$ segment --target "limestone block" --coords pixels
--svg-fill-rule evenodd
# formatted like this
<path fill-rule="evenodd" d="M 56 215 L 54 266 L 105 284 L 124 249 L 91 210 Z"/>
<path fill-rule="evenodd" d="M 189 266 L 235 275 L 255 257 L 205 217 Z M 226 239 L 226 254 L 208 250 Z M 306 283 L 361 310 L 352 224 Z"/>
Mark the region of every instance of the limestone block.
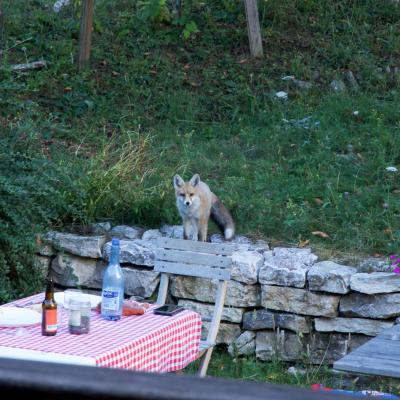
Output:
<path fill-rule="evenodd" d="M 135 240 L 120 240 L 120 264 L 126 263 L 130 264 L 150 267 L 154 266 L 154 261 L 156 245 L 155 245 L 154 241 L 150 241 L 137 239 Z M 104 259 L 109 260 L 111 249 L 111 242 L 109 242 L 104 245 Z"/>
<path fill-rule="evenodd" d="M 83 236 L 74 234 L 54 232 L 50 232 L 45 235 L 45 240 L 51 244 L 57 249 L 76 255 L 83 257 L 96 258 L 102 258 L 102 250 L 103 246 L 106 241 L 106 236 Z"/>
<path fill-rule="evenodd" d="M 371 336 L 376 336 L 384 330 L 389 328 L 393 326 L 394 322 L 377 321 L 377 320 L 358 318 L 315 318 L 315 327 L 316 331 L 325 332 L 357 333 L 366 335 Z"/>
<path fill-rule="evenodd" d="M 263 307 L 275 310 L 288 312 L 297 314 L 318 316 L 333 317 L 337 316 L 338 308 L 340 297 L 338 296 L 313 293 L 307 290 L 287 287 L 261 285 L 262 289 L 261 302 Z"/>
<path fill-rule="evenodd" d="M 229 354 L 233 357 L 237 355 L 250 355 L 255 353 L 255 338 L 256 334 L 251 331 L 245 331 L 232 343 L 229 345 L 228 350 Z"/>
<path fill-rule="evenodd" d="M 214 311 L 214 304 L 202 303 L 189 300 L 181 299 L 178 301 L 178 305 L 192 310 L 198 313 L 203 317 L 207 318 L 211 318 Z M 243 314 L 244 312 L 244 308 L 228 307 L 224 306 L 222 314 L 221 321 L 224 321 L 236 323 L 241 323 Z"/>
<path fill-rule="evenodd" d="M 313 265 L 312 267 L 308 272 L 308 276 L 309 289 L 312 290 L 343 294 L 348 293 L 350 289 L 350 279 L 357 271 L 355 267 L 341 265 L 331 261 L 323 261 Z"/>
<path fill-rule="evenodd" d="M 218 282 L 215 280 L 182 276 L 176 276 L 171 278 L 171 293 L 174 297 L 179 298 L 190 299 L 203 302 L 215 303 L 215 296 Z M 240 307 L 250 307 L 260 305 L 260 289 L 259 285 L 246 285 L 236 281 L 229 281 L 225 300 L 225 306 Z"/>
<path fill-rule="evenodd" d="M 101 260 L 96 260 L 92 258 L 85 258 L 70 254 L 60 254 L 52 261 L 50 274 L 53 278 L 54 282 L 62 286 L 71 287 L 84 287 L 98 289 L 102 288 L 102 279 L 104 270 L 107 264 Z"/>
<path fill-rule="evenodd" d="M 310 321 L 306 317 L 294 314 L 278 313 L 263 309 L 246 312 L 243 316 L 243 329 L 250 330 L 273 329 L 279 328 L 296 332 L 306 333 L 310 333 Z"/>
<path fill-rule="evenodd" d="M 125 280 L 125 285 L 124 290 L 127 295 L 131 295 L 140 297 L 145 298 L 150 298 L 153 294 L 159 282 L 160 273 L 158 272 L 146 269 L 130 268 L 122 268 Z"/>
<path fill-rule="evenodd" d="M 272 251 L 264 252 L 265 264 L 260 268 L 259 277 L 259 282 L 262 284 L 288 286 L 303 288 L 306 282 L 306 273 L 317 259 L 317 256 L 312 253 L 310 249 L 288 248 L 276 248 Z"/>
<path fill-rule="evenodd" d="M 257 283 L 259 270 L 263 264 L 264 260 L 263 256 L 259 253 L 254 251 L 240 251 L 232 253 L 232 260 L 231 279 L 248 284 L 253 284 Z"/>
<path fill-rule="evenodd" d="M 351 293 L 342 297 L 340 303 L 340 314 L 346 317 L 360 317 L 378 319 L 386 319 L 400 316 L 400 293 L 386 294 L 369 295 L 358 293 Z"/>
<path fill-rule="evenodd" d="M 355 291 L 367 294 L 392 293 L 395 292 L 400 292 L 400 275 L 396 274 L 392 272 L 374 272 L 372 273 L 358 273 L 352 276 L 350 281 L 351 289 Z"/>

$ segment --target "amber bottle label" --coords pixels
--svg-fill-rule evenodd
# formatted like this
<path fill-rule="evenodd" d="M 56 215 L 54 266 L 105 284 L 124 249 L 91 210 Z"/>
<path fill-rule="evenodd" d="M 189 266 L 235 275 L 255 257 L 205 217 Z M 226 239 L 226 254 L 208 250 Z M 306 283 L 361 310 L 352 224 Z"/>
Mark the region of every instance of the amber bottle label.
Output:
<path fill-rule="evenodd" d="M 45 328 L 46 332 L 56 332 L 57 330 L 57 309 L 51 310 L 44 310 L 45 314 Z"/>

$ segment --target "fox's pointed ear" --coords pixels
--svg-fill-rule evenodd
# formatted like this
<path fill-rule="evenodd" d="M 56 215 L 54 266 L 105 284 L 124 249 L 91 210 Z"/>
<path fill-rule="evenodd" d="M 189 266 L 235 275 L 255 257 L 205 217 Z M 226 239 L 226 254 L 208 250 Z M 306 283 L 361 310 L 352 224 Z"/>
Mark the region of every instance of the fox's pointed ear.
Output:
<path fill-rule="evenodd" d="M 173 179 L 174 186 L 175 188 L 179 188 L 183 186 L 184 185 L 184 181 L 183 180 L 179 175 L 175 175 Z"/>
<path fill-rule="evenodd" d="M 198 185 L 200 181 L 200 176 L 197 174 L 196 174 L 191 178 L 190 183 L 193 187 L 194 187 Z"/>

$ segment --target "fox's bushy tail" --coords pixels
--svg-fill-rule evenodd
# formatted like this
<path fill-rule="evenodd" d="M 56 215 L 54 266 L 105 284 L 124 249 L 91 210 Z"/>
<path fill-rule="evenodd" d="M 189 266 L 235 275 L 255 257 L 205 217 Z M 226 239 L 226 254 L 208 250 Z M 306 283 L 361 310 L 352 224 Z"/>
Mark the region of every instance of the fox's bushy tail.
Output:
<path fill-rule="evenodd" d="M 233 219 L 231 215 L 224 205 L 221 202 L 218 197 L 212 194 L 211 217 L 213 221 L 214 221 L 224 234 L 225 240 L 229 240 L 233 238 L 235 233 L 235 228 Z"/>

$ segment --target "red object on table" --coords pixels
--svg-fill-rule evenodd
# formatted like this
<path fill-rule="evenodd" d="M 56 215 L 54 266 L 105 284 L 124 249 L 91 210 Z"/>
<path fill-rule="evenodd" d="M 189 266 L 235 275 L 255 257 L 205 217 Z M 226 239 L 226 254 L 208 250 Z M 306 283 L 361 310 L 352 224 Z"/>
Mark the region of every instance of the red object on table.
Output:
<path fill-rule="evenodd" d="M 136 315 L 124 317 L 117 321 L 106 321 L 92 309 L 90 333 L 82 335 L 71 335 L 68 331 L 66 309 L 62 313 L 62 321 L 56 336 L 50 337 L 41 336 L 40 325 L 25 327 L 22 335 L 9 334 L 16 328 L 0 328 L 0 347 L 24 349 L 87 358 L 95 365 L 105 367 L 119 368 L 152 372 L 169 372 L 182 369 L 197 358 L 199 347 L 201 327 L 201 316 L 193 311 L 186 310 L 171 317 L 152 314 L 152 309 L 156 306 L 151 306 L 144 315 Z M 43 300 L 44 293 L 32 296 L 3 306 L 13 306 L 39 302 Z"/>

